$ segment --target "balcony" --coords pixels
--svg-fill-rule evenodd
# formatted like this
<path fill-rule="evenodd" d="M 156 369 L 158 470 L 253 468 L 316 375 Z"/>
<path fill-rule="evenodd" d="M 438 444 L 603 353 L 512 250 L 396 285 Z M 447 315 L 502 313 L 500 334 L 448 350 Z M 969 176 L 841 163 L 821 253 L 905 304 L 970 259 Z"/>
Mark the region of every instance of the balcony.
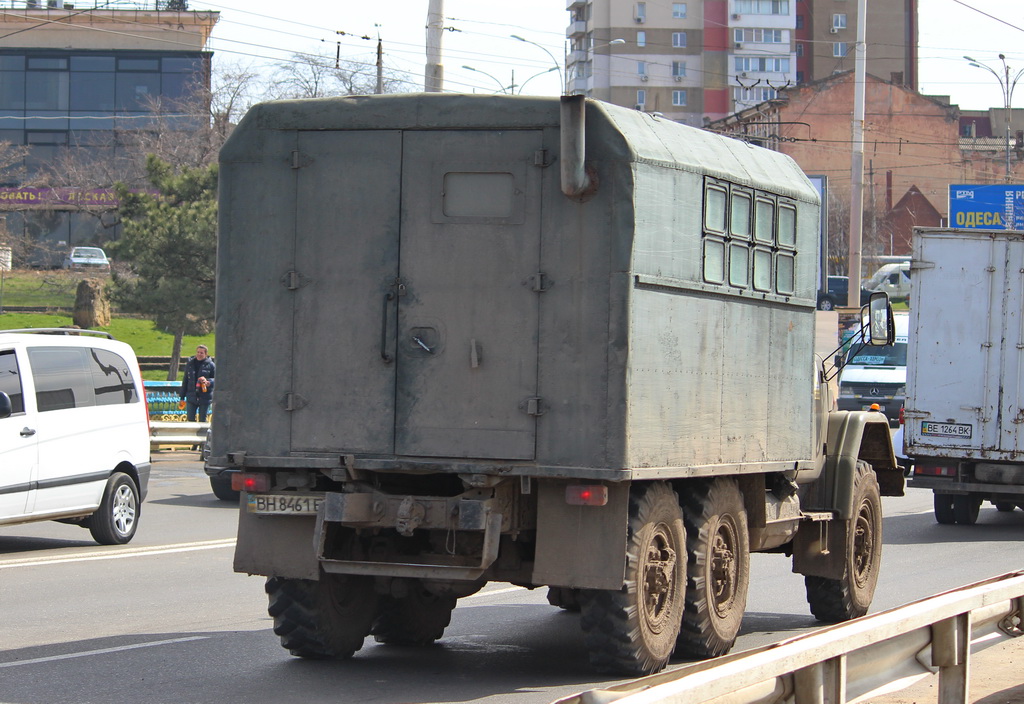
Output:
<path fill-rule="evenodd" d="M 585 35 L 587 31 L 587 22 L 583 20 L 577 20 L 572 22 L 568 25 L 566 33 L 568 37 L 573 37 Z"/>

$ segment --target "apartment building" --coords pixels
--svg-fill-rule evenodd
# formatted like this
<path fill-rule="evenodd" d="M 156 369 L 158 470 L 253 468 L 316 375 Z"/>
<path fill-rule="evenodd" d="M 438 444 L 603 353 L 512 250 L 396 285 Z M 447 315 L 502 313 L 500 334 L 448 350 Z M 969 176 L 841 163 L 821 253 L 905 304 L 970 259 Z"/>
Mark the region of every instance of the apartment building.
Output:
<path fill-rule="evenodd" d="M 689 0 L 681 3 L 662 0 L 568 0 L 569 23 L 567 70 L 570 92 L 658 114 L 695 127 L 775 98 L 781 89 L 846 70 L 852 66 L 857 0 Z M 916 0 L 897 0 L 891 3 L 874 3 L 868 15 L 869 70 L 916 88 Z M 874 59 L 870 49 L 877 43 Z"/>
<path fill-rule="evenodd" d="M 67 149 L 84 150 L 98 159 L 116 161 L 126 147 L 118 137 L 151 119 L 155 99 L 178 100 L 197 85 L 209 86 L 211 53 L 204 49 L 220 13 L 187 11 L 185 0 L 152 0 L 136 2 L 90 0 L 84 3 L 26 0 L 0 12 L 0 140 L 29 148 L 20 180 L 0 184 L 0 212 L 9 240 L 30 240 L 57 253 L 76 244 L 93 243 L 111 237 L 111 230 L 89 210 L 89 203 L 109 208 L 111 191 L 52 187 L 45 179 L 46 168 Z"/>

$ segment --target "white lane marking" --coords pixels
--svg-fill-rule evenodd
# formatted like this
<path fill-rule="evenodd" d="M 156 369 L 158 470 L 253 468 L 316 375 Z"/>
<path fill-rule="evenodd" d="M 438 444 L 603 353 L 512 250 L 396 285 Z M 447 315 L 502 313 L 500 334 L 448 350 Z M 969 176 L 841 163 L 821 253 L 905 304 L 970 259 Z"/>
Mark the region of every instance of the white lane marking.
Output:
<path fill-rule="evenodd" d="M 80 553 L 50 557 L 25 558 L 20 560 L 0 561 L 0 569 L 62 564 L 75 562 L 119 559 L 149 555 L 161 555 L 165 554 L 225 548 L 234 546 L 236 541 L 232 538 L 227 539 L 124 549 L 99 552 Z"/>
<path fill-rule="evenodd" d="M 89 656 L 113 653 L 142 648 L 208 639 L 210 636 L 193 636 L 167 640 L 144 643 L 111 648 L 100 649 L 75 653 L 46 657 L 4 663 L 0 663 L 0 668 L 4 668 L 44 663 Z"/>

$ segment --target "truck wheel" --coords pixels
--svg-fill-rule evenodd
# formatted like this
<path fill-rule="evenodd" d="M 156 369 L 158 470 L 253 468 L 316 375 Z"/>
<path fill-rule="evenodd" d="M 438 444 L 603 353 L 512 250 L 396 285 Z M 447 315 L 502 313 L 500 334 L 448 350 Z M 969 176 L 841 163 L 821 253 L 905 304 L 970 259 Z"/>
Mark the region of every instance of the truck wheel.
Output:
<path fill-rule="evenodd" d="M 428 592 L 418 581 L 408 595 L 402 598 L 386 597 L 381 601 L 377 619 L 371 632 L 377 642 L 398 645 L 412 645 L 417 646 L 428 645 L 441 638 L 445 629 L 450 623 L 452 612 L 456 604 L 456 598 L 436 595 Z"/>
<path fill-rule="evenodd" d="M 665 481 L 635 485 L 630 492 L 625 584 L 621 590 L 589 590 L 583 600 L 580 620 L 591 665 L 600 671 L 642 675 L 659 671 L 669 662 L 678 634 L 684 604 L 686 552 L 685 529 L 677 495 Z"/>
<path fill-rule="evenodd" d="M 956 520 L 953 508 L 953 495 L 935 493 L 933 497 L 933 505 L 935 518 L 938 524 L 949 525 L 954 524 Z"/>
<path fill-rule="evenodd" d="M 749 538 L 746 511 L 738 484 L 732 478 L 694 484 L 694 490 L 686 493 L 684 510 L 689 558 L 685 608 L 675 653 L 686 657 L 707 658 L 723 655 L 732 647 L 738 634 L 745 608 L 749 583 Z"/>
<path fill-rule="evenodd" d="M 223 475 L 210 476 L 210 480 L 211 488 L 215 496 L 222 501 L 233 502 L 238 502 L 240 498 L 240 492 L 231 488 L 231 478 L 230 474 L 221 474 Z"/>
<path fill-rule="evenodd" d="M 88 526 L 92 536 L 99 544 L 106 545 L 126 544 L 130 542 L 136 532 L 140 506 L 138 490 L 133 480 L 127 474 L 116 472 L 108 479 L 100 506 L 88 519 Z"/>
<path fill-rule="evenodd" d="M 319 581 L 276 577 L 269 577 L 264 588 L 269 598 L 268 612 L 274 620 L 274 631 L 280 638 L 281 644 L 295 656 L 313 659 L 346 659 L 362 647 L 365 637 L 369 634 L 376 612 L 377 598 L 371 577 L 323 574 Z"/>
<path fill-rule="evenodd" d="M 834 309 L 835 305 L 832 299 L 828 297 L 823 297 L 820 301 L 818 306 L 819 310 L 826 311 L 830 311 Z"/>
<path fill-rule="evenodd" d="M 993 503 L 998 512 L 1013 512 L 1016 507 L 1015 503 L 1008 501 L 998 501 Z"/>
<path fill-rule="evenodd" d="M 549 587 L 547 594 L 548 603 L 552 605 L 571 612 L 580 612 L 581 608 L 580 589 L 557 587 Z"/>
<path fill-rule="evenodd" d="M 977 521 L 979 515 L 982 499 L 968 495 L 957 495 L 953 497 L 953 510 L 955 517 L 956 523 L 962 525 L 974 525 Z"/>
<path fill-rule="evenodd" d="M 805 575 L 806 594 L 812 613 L 818 620 L 826 622 L 841 622 L 867 614 L 876 587 L 881 558 L 882 540 L 882 519 L 880 493 L 874 472 L 866 462 L 857 461 L 853 498 L 854 512 L 848 530 L 844 574 L 840 580 Z"/>

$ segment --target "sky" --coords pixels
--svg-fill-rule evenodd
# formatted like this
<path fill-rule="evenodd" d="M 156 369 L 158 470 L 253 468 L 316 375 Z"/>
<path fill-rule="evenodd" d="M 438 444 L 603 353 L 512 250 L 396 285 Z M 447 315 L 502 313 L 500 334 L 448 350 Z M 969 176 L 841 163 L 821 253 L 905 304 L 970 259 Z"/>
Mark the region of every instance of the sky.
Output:
<path fill-rule="evenodd" d="M 261 66 L 288 59 L 295 52 L 336 54 L 340 47 L 341 58 L 373 64 L 378 34 L 383 42 L 385 67 L 422 86 L 425 59 L 424 50 L 428 0 L 388 0 L 376 3 L 347 0 L 309 0 L 291 3 L 280 0 L 190 0 L 190 10 L 220 10 L 221 17 L 210 42 L 216 60 Z M 514 78 L 516 91 L 550 96 L 560 93 L 564 33 L 569 21 L 565 0 L 444 0 L 445 29 L 442 48 L 446 90 L 487 93 L 509 91 Z M 1020 0 L 919 0 L 919 77 L 921 93 L 948 96 L 964 110 L 1003 106 L 1003 93 L 994 76 L 983 69 L 969 66 L 964 54 L 1002 73 L 1001 52 L 1011 69 L 1011 81 L 1024 66 L 1024 2 Z M 1024 77 L 1012 105 L 1024 108 Z M 511 38 L 517 34 L 533 44 Z M 851 11 L 855 12 L 855 0 L 850 0 Z M 897 0 L 865 0 L 872 3 Z"/>

